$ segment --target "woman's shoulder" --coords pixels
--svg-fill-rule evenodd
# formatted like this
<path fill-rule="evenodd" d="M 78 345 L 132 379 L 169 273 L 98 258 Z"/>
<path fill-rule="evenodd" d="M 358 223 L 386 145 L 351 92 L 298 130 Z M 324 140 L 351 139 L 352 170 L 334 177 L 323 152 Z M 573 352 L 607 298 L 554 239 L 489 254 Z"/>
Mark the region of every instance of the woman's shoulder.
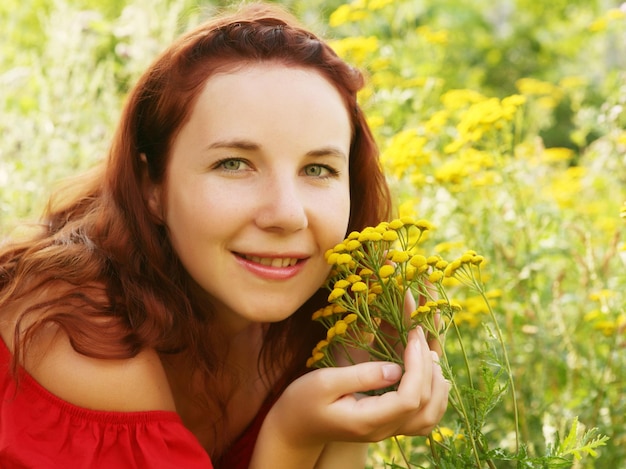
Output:
<path fill-rule="evenodd" d="M 27 372 L 43 387 L 63 400 L 78 406 L 96 410 L 124 412 L 159 410 L 175 411 L 174 402 L 163 367 L 157 353 L 150 349 L 144 349 L 132 358 L 120 359 L 108 359 L 88 357 L 74 350 L 67 336 L 61 330 L 41 332 L 29 345 L 24 358 L 24 366 Z"/>
<path fill-rule="evenodd" d="M 39 329 L 28 342 L 21 358 L 21 368 L 40 386 L 62 400 L 77 406 L 95 410 L 126 412 L 158 410 L 175 411 L 174 402 L 163 366 L 156 351 L 151 349 L 144 349 L 132 358 L 118 359 L 94 358 L 81 354 L 73 348 L 67 335 L 55 323 L 48 323 Z M 14 353 L 13 335 L 17 319 L 28 306 L 27 300 L 16 303 L 3 310 L 0 319 L 0 334 L 10 354 Z M 29 315 L 25 326 L 37 319 Z"/>
<path fill-rule="evenodd" d="M 209 457 L 175 412 L 153 409 L 158 403 L 148 406 L 134 405 L 120 406 L 117 400 L 124 396 L 117 391 L 112 399 L 103 399 L 102 391 L 111 391 L 110 383 L 102 381 L 100 367 L 79 363 L 79 369 L 70 373 L 58 369 L 55 358 L 51 363 L 57 368 L 57 374 L 72 380 L 71 384 L 84 391 L 87 382 L 97 398 L 85 400 L 82 394 L 73 400 L 82 406 L 69 402 L 75 394 L 63 386 L 61 390 L 45 388 L 29 374 L 20 368 L 20 380 L 16 382 L 6 369 L 12 355 L 4 342 L 0 340 L 0 419 L 2 426 L 0 433 L 0 467 L 45 467 L 52 468 L 71 467 L 79 469 L 98 467 L 120 467 L 135 469 L 148 467 L 202 469 L 212 468 Z M 54 344 L 50 350 L 59 357 L 67 358 L 64 344 Z M 69 360 L 67 367 L 76 366 L 76 361 Z M 105 390 L 95 389 L 104 383 Z M 86 372 L 87 376 L 79 376 L 79 372 Z M 127 407 L 132 411 L 118 411 Z M 102 410 L 112 406 L 113 411 Z M 147 411 L 137 410 L 146 407 Z M 134 365 L 129 365 L 130 372 Z"/>

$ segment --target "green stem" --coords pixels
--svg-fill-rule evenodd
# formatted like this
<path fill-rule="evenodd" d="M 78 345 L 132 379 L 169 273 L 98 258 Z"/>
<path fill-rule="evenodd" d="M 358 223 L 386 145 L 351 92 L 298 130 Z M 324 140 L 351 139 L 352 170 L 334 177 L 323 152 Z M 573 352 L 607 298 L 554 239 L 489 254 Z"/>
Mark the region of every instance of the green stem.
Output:
<path fill-rule="evenodd" d="M 465 346 L 462 339 L 460 331 L 456 323 L 452 318 L 451 322 L 455 331 L 462 354 L 464 364 L 466 369 L 468 381 L 470 388 L 474 390 L 474 384 L 473 380 L 470 366 L 466 351 Z M 474 396 L 472 396 L 472 406 L 474 414 L 474 420 L 477 420 L 477 416 L 476 414 L 477 408 L 477 404 Z"/>
<path fill-rule="evenodd" d="M 497 319 L 483 288 L 479 288 L 480 294 L 487 306 L 491 318 L 495 326 L 497 337 L 501 347 L 507 371 L 509 384 L 510 385 L 513 404 L 515 431 L 516 449 L 516 453 L 519 452 L 519 434 L 520 430 L 518 409 L 517 404 L 517 398 L 515 385 L 512 370 L 502 332 Z"/>
<path fill-rule="evenodd" d="M 411 465 L 399 441 L 397 436 L 393 436 L 393 440 L 394 440 L 399 451 L 406 465 L 406 468 L 409 469 L 411 468 Z"/>
<path fill-rule="evenodd" d="M 460 392 L 454 379 L 451 379 L 451 385 L 459 407 L 453 405 L 453 407 L 459 415 L 463 421 L 467 431 L 468 435 L 468 439 L 472 447 L 472 451 L 476 462 L 477 469 L 480 469 L 482 466 L 472 427 Z M 449 368 L 447 364 L 447 358 L 446 361 L 446 366 Z M 444 354 L 445 357 L 445 351 Z"/>

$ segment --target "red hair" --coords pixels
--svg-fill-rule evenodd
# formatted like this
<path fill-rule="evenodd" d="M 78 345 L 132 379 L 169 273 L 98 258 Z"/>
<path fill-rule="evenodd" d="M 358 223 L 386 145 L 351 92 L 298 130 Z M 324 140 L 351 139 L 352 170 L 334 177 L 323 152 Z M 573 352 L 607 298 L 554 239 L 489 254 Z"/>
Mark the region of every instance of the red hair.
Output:
<path fill-rule="evenodd" d="M 67 334 L 75 350 L 91 357 L 124 358 L 134 356 L 142 347 L 151 347 L 163 352 L 188 349 L 197 368 L 209 375 L 218 369 L 211 331 L 211 311 L 199 298 L 198 287 L 183 269 L 170 244 L 165 229 L 150 215 L 143 191 L 146 176 L 157 184 L 163 180 L 172 143 L 189 116 L 196 100 L 208 78 L 221 69 L 251 62 L 268 61 L 316 70 L 336 87 L 343 99 L 352 121 L 353 132 L 349 162 L 351 208 L 349 231 L 376 224 L 390 215 L 389 192 L 379 165 L 377 148 L 356 99 L 356 93 L 363 85 L 362 75 L 338 57 L 327 44 L 298 24 L 292 16 L 275 6 L 252 4 L 232 14 L 209 21 L 179 38 L 146 71 L 129 95 L 104 168 L 91 177 L 78 194 L 74 191 L 69 198 L 51 200 L 45 215 L 44 233 L 29 241 L 6 247 L 0 252 L 0 308 L 37 290 L 45 291 L 46 301 L 32 306 L 21 316 L 37 318 L 21 337 L 19 328 L 26 322 L 19 322 L 15 332 L 17 361 L 29 339 L 44 324 L 54 322 Z M 325 302 L 326 292 L 320 291 L 287 320 L 269 326 L 262 357 L 265 364 L 280 363 L 290 378 L 302 372 L 308 354 L 324 332 L 310 320 L 311 313 Z"/>

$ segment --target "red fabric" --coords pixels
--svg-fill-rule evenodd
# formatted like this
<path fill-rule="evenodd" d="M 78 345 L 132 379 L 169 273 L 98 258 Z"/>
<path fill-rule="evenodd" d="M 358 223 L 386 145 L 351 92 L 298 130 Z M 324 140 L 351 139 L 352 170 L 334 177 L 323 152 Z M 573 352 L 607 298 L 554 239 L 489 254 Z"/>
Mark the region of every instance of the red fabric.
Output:
<path fill-rule="evenodd" d="M 255 418 L 243 433 L 234 443 L 219 461 L 215 465 L 216 469 L 244 469 L 248 468 L 258 435 L 264 420 L 276 399 L 276 397 L 270 396 L 262 406 Z"/>
<path fill-rule="evenodd" d="M 19 391 L 9 371 L 11 355 L 4 342 L 0 339 L 0 468 L 5 469 L 58 469 L 62 468 L 83 469 L 105 468 L 124 469 L 213 469 L 212 464 L 207 454 L 190 431 L 185 428 L 177 413 L 165 411 L 127 412 L 111 412 L 90 410 L 73 405 L 51 394 L 21 368 L 20 373 Z M 272 402 L 268 401 L 248 428 L 233 445 L 220 463 L 220 467 L 231 469 L 243 469 L 247 468 L 261 424 Z"/>

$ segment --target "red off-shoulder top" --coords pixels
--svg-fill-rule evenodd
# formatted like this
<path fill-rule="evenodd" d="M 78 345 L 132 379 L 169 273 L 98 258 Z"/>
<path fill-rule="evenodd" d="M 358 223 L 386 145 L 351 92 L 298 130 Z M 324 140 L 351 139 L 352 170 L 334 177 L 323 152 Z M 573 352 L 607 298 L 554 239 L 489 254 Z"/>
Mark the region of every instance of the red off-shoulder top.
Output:
<path fill-rule="evenodd" d="M 214 469 L 211 460 L 196 438 L 185 426 L 177 413 L 168 411 L 116 412 L 92 410 L 76 406 L 59 398 L 48 391 L 23 369 L 20 369 L 19 388 L 10 372 L 11 353 L 4 342 L 0 339 L 0 468 L 5 469 L 186 469 Z M 244 469 L 248 467 L 256 439 L 262 423 L 273 402 L 267 401 L 254 420 L 223 457 L 218 466 L 227 469 Z"/>

